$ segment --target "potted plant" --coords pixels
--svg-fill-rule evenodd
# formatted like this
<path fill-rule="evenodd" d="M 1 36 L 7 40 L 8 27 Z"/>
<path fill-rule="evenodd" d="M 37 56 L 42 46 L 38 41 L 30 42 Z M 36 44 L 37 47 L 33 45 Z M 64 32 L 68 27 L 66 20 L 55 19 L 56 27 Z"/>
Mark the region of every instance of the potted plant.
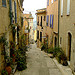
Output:
<path fill-rule="evenodd" d="M 12 70 L 11 66 L 12 62 L 12 58 L 11 57 L 7 57 L 6 61 L 7 59 L 6 64 L 5 70 L 9 73 L 7 74 L 10 75 Z"/>

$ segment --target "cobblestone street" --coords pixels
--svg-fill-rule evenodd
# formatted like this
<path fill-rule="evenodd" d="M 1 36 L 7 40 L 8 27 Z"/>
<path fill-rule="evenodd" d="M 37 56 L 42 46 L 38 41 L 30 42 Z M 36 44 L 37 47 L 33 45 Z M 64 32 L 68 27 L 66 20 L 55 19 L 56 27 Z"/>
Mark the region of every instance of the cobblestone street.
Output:
<path fill-rule="evenodd" d="M 34 45 L 31 45 L 31 48 L 32 49 L 28 50 L 27 55 L 27 69 L 21 72 L 18 72 L 18 71 L 14 74 L 17 75 L 62 75 L 60 71 L 53 61 L 47 54 L 36 47 L 36 44 L 32 44 Z"/>

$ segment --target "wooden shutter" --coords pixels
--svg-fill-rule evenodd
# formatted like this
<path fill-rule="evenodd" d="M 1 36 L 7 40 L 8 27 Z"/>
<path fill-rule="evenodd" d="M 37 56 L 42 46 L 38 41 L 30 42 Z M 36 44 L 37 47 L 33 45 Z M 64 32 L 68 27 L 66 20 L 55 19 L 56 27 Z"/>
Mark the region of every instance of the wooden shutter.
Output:
<path fill-rule="evenodd" d="M 2 0 L 2 6 L 5 7 L 6 7 L 6 0 Z"/>
<path fill-rule="evenodd" d="M 17 15 L 16 6 L 16 2 L 14 0 L 14 4 L 15 14 L 15 23 L 17 23 Z"/>
<path fill-rule="evenodd" d="M 42 32 L 40 32 L 40 40 L 42 43 Z"/>
<path fill-rule="evenodd" d="M 50 28 L 51 26 L 51 14 L 50 16 Z"/>
<path fill-rule="evenodd" d="M 13 18 L 12 7 L 12 0 L 9 0 L 9 5 L 10 11 L 11 15 L 10 13 L 11 21 L 11 25 L 13 22 Z"/>
<path fill-rule="evenodd" d="M 70 0 L 67 0 L 67 15 L 71 14 L 70 13 Z"/>
<path fill-rule="evenodd" d="M 47 0 L 47 6 L 49 6 L 49 0 Z"/>
<path fill-rule="evenodd" d="M 63 16 L 63 0 L 61 0 L 61 16 Z"/>
<path fill-rule="evenodd" d="M 53 27 L 53 23 L 54 15 L 52 15 L 52 29 Z"/>

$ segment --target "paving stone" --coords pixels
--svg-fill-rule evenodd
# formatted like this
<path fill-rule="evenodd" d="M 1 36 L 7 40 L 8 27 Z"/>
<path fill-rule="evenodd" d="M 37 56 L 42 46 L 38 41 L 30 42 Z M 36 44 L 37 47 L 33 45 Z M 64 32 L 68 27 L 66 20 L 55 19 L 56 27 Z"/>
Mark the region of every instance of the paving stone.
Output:
<path fill-rule="evenodd" d="M 29 51 L 28 49 L 27 56 L 27 69 L 23 71 L 19 72 L 18 71 L 13 75 L 63 75 L 61 73 L 53 61 L 47 54 L 48 53 L 46 53 L 42 51 L 38 48 L 36 48 L 36 44 L 32 44 L 34 45 L 31 45 L 31 49 Z"/>

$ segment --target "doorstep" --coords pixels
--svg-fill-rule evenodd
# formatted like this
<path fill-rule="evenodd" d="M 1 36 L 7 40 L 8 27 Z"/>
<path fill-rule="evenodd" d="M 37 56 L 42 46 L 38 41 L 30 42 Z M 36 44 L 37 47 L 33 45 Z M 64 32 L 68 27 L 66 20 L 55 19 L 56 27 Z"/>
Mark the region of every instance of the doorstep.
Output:
<path fill-rule="evenodd" d="M 72 71 L 69 66 L 64 66 L 57 61 L 56 58 L 53 58 L 53 60 L 59 69 L 61 71 L 62 75 L 73 75 Z"/>

